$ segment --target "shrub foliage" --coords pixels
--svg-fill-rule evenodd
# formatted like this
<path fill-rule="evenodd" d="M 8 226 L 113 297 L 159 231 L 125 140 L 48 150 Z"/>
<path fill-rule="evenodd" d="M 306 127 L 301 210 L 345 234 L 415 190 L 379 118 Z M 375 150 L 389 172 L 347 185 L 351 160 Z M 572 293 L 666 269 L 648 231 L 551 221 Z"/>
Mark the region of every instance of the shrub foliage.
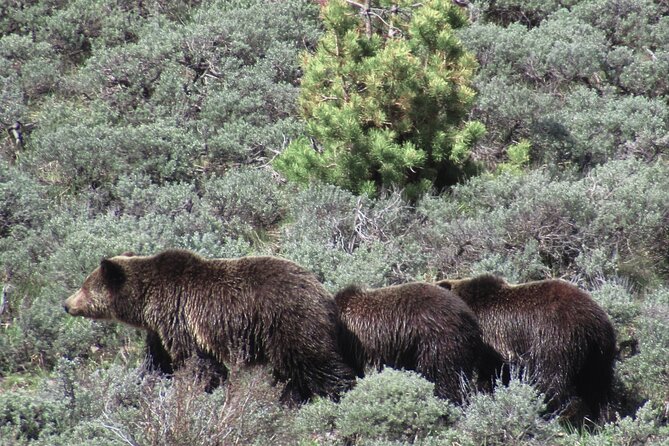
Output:
<path fill-rule="evenodd" d="M 35 0 L 0 3 L 0 372 L 0 443 L 16 445 L 283 444 L 429 445 L 450 444 L 660 444 L 667 441 L 669 225 L 668 103 L 669 6 L 661 0 L 474 1 L 460 10 L 450 1 L 372 1 L 369 15 L 342 1 L 217 0 L 132 2 L 124 0 Z M 390 370 L 364 378 L 337 403 L 320 399 L 297 409 L 282 407 L 264 369 L 234 369 L 227 384 L 210 395 L 199 390 L 188 370 L 170 380 L 143 371 L 143 334 L 126 326 L 71 318 L 62 311 L 61 303 L 102 259 L 128 250 L 147 255 L 166 248 L 187 248 L 209 257 L 280 254 L 313 270 L 331 292 L 353 283 L 371 287 L 490 272 L 514 282 L 560 276 L 591 292 L 612 318 L 620 348 L 610 422 L 588 432 L 542 418 L 540 399 L 529 385 L 516 381 L 492 394 L 471 394 L 468 403 L 456 409 L 432 397 L 430 384 L 410 373 Z M 306 184 L 287 182 L 275 169 Z M 311 176 L 334 184 L 310 184 Z M 319 3 L 328 3 L 318 19 Z"/>

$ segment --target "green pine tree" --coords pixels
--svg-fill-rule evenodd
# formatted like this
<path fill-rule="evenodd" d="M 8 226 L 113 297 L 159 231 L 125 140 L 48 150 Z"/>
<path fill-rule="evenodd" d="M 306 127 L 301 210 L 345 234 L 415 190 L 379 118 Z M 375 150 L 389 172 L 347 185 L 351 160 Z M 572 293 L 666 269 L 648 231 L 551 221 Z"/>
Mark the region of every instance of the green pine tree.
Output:
<path fill-rule="evenodd" d="M 466 24 L 465 14 L 449 0 L 431 0 L 418 4 L 411 0 L 363 0 L 359 1 L 331 0 L 321 10 L 325 31 L 315 52 L 304 55 L 300 105 L 308 136 L 293 141 L 275 161 L 275 167 L 291 180 L 305 183 L 317 179 L 360 193 L 373 195 L 387 187 L 403 187 L 408 197 L 416 197 L 432 187 L 438 188 L 455 183 L 465 170 L 472 145 L 486 131 L 481 123 L 464 121 L 475 96 L 470 84 L 476 65 L 474 58 L 464 50 L 454 31 Z"/>

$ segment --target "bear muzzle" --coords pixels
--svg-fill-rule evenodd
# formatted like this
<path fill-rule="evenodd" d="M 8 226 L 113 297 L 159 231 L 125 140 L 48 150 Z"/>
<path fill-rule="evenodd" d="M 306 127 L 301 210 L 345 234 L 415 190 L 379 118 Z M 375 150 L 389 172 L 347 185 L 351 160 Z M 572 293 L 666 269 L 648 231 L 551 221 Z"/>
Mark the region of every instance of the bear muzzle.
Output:
<path fill-rule="evenodd" d="M 63 303 L 63 308 L 65 312 L 73 316 L 78 316 L 82 314 L 81 308 L 82 301 L 84 296 L 82 290 L 79 290 L 66 299 Z"/>
<path fill-rule="evenodd" d="M 63 305 L 62 305 L 65 312 L 73 316 L 79 315 L 78 314 L 78 313 L 74 307 L 69 302 L 68 303 L 69 299 L 65 301 L 64 300 Z"/>

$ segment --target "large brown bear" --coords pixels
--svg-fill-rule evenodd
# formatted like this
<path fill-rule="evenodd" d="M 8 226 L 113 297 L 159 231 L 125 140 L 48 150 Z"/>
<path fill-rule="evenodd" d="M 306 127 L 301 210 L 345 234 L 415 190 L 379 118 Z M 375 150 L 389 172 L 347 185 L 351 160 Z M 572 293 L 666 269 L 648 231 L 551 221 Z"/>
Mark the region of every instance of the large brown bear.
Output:
<path fill-rule="evenodd" d="M 343 362 L 337 342 L 337 313 L 333 299 L 312 274 L 290 261 L 272 257 L 254 257 L 208 260 L 184 250 L 169 250 L 153 256 L 124 255 L 103 260 L 98 268 L 88 276 L 80 289 L 64 302 L 64 308 L 71 315 L 99 319 L 115 320 L 148 331 L 147 340 L 161 356 L 158 360 L 163 366 L 176 369 L 193 357 L 213 360 L 221 364 L 227 364 L 240 358 L 247 363 L 266 363 L 271 366 L 276 379 L 287 383 L 283 398 L 287 402 L 307 400 L 314 395 L 336 396 L 351 385 L 355 377 L 353 370 Z"/>
<path fill-rule="evenodd" d="M 361 377 L 367 367 L 380 368 L 384 366 L 417 371 L 427 379 L 435 383 L 435 393 L 457 403 L 463 400 L 462 378 L 470 381 L 475 370 L 479 369 L 480 381 L 491 380 L 496 370 L 502 363 L 502 359 L 493 349 L 483 344 L 480 330 L 474 315 L 464 302 L 452 293 L 431 284 L 416 282 L 376 289 L 364 290 L 353 285 L 338 292 L 335 297 L 342 325 L 341 342 L 345 356 Z"/>
<path fill-rule="evenodd" d="M 441 280 L 438 285 L 454 292 L 466 302 L 476 315 L 483 334 L 483 339 L 500 353 L 507 361 L 518 366 L 531 376 L 538 389 L 546 395 L 550 411 L 564 408 L 572 396 L 579 396 L 587 407 L 585 415 L 593 419 L 599 418 L 610 397 L 613 378 L 613 367 L 616 351 L 615 332 L 607 314 L 586 292 L 563 280 L 547 280 L 511 285 L 500 278 L 489 274 L 477 277 L 457 280 Z"/>

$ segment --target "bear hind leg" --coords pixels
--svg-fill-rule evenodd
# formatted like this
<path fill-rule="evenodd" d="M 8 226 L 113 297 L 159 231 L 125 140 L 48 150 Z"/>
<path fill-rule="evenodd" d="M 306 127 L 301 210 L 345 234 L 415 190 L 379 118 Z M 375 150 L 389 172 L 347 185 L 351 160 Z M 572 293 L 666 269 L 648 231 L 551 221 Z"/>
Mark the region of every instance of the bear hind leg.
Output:
<path fill-rule="evenodd" d="M 595 354 L 591 354 L 576 378 L 576 393 L 583 401 L 587 410 L 587 417 L 594 422 L 600 421 L 602 418 L 606 418 L 606 410 L 612 394 L 613 378 L 613 357 L 608 358 L 600 353 Z"/>

